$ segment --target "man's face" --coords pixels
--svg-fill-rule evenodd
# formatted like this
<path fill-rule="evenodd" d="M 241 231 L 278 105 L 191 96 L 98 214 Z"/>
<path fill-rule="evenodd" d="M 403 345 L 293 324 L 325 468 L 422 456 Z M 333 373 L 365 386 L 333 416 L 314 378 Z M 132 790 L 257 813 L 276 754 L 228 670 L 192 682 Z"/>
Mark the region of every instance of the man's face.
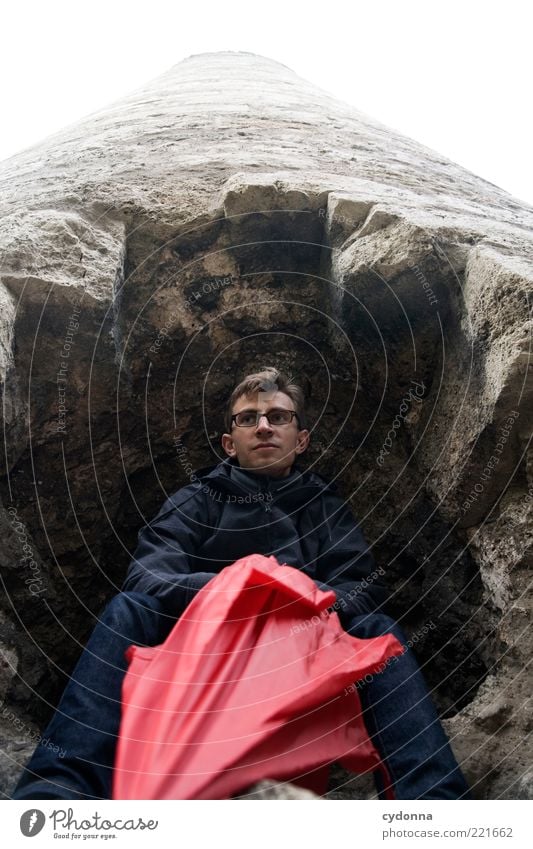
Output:
<path fill-rule="evenodd" d="M 309 442 L 309 431 L 300 428 L 295 416 L 289 424 L 271 425 L 263 414 L 256 426 L 246 427 L 239 427 L 234 422 L 230 432 L 222 435 L 222 445 L 228 456 L 236 458 L 240 466 L 256 473 L 277 477 L 288 476 L 297 455 L 305 451 Z M 233 414 L 245 411 L 258 411 L 265 413 L 278 409 L 294 411 L 295 407 L 291 398 L 282 392 L 261 392 L 252 395 L 242 396 L 236 400 L 232 410 Z"/>

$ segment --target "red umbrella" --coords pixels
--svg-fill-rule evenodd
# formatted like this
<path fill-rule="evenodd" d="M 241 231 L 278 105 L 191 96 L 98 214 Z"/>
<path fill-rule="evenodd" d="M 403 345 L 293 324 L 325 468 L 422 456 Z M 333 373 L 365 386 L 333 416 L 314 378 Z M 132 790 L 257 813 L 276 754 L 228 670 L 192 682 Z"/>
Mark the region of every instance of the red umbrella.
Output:
<path fill-rule="evenodd" d="M 377 768 L 387 772 L 365 729 L 355 682 L 378 670 L 388 659 L 404 650 L 392 634 L 364 640 L 349 636 L 341 627 L 337 614 L 325 610 L 335 602 L 335 593 L 320 591 L 309 577 L 295 568 L 257 554 L 239 560 L 223 570 L 197 593 L 162 645 L 151 648 L 130 646 L 126 653 L 129 663 L 122 690 L 122 713 L 113 782 L 113 799 L 227 799 L 266 777 L 317 789 L 317 776 L 325 793 L 326 766 L 335 761 L 355 773 Z"/>

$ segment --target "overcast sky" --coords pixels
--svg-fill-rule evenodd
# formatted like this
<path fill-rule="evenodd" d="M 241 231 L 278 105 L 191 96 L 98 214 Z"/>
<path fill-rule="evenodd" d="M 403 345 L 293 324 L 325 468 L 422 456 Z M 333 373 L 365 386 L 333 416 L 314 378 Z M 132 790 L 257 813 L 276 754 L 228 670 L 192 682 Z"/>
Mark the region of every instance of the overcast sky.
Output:
<path fill-rule="evenodd" d="M 531 27 L 527 3 L 520 0 L 477 2 L 450 0 L 436 4 L 408 0 L 292 2 L 288 0 L 201 2 L 192 5 L 164 0 L 91 0 L 90 4 L 49 0 L 40 3 L 19 1 L 2 10 L 2 49 L 0 53 L 0 76 L 2 91 L 2 132 L 0 136 L 0 159 L 6 158 L 130 92 L 191 54 L 222 50 L 244 50 L 277 59 L 302 76 L 369 115 L 432 148 L 533 205 L 531 89 Z"/>

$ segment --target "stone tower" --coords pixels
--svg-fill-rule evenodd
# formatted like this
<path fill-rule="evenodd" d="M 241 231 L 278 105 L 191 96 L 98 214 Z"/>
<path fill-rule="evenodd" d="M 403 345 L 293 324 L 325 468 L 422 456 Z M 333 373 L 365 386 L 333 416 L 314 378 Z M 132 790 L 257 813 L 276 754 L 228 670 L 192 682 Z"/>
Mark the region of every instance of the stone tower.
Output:
<path fill-rule="evenodd" d="M 141 525 L 153 516 L 166 495 L 188 482 L 193 469 L 219 462 L 222 405 L 235 382 L 259 365 L 277 364 L 306 386 L 313 437 L 306 465 L 337 481 L 360 521 L 393 590 L 390 609 L 409 634 L 460 760 L 478 798 L 532 798 L 531 752 L 522 741 L 531 727 L 526 705 L 532 686 L 526 668 L 531 651 L 532 382 L 530 369 L 533 210 L 495 186 L 328 95 L 273 60 L 241 51 L 193 55 L 140 90 L 0 164 L 0 362 L 4 416 L 1 491 L 3 597 L 0 612 L 3 786 L 8 793 L 104 602 L 119 589 Z"/>

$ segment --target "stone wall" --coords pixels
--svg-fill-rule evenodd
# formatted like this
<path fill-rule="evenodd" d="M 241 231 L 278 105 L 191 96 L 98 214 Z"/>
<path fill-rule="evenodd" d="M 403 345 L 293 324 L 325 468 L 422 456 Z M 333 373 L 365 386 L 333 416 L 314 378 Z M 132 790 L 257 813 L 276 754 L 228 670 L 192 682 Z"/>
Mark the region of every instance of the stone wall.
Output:
<path fill-rule="evenodd" d="M 276 62 L 252 54 L 227 52 L 192 56 L 146 87 L 0 165 L 0 370 L 4 417 L 0 564 L 3 587 L 0 615 L 3 787 L 7 794 L 31 750 L 104 603 L 120 588 L 141 525 L 153 516 L 168 493 L 187 483 L 192 470 L 218 462 L 225 398 L 245 372 L 274 363 L 292 373 L 307 389 L 313 440 L 305 464 L 341 484 L 392 587 L 391 609 L 411 638 L 457 754 L 478 798 L 531 798 L 531 751 L 523 741 L 530 728 L 528 662 L 531 651 L 531 372 L 532 210 L 503 191 L 330 97 Z M 342 796 L 347 777 L 336 772 L 331 793 Z M 347 796 L 367 796 L 367 785 L 351 781 Z"/>

